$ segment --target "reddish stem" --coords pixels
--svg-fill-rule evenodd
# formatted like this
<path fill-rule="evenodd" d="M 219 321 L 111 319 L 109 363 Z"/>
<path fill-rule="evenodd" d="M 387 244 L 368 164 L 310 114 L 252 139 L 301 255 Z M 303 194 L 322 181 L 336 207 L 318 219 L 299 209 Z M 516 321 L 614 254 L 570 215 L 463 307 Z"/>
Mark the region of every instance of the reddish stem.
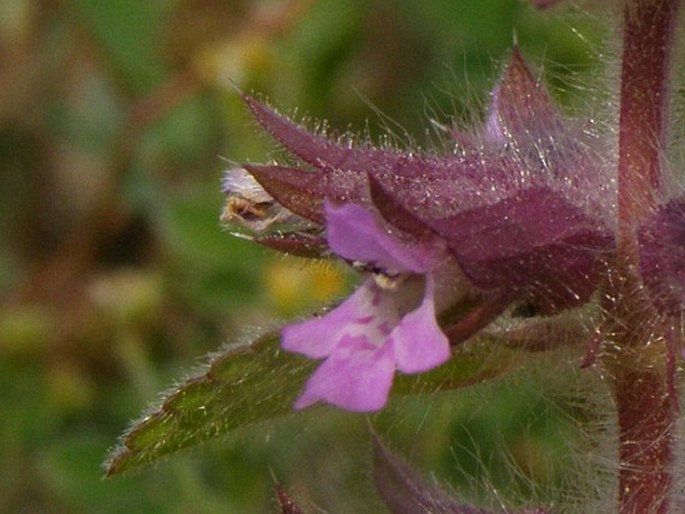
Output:
<path fill-rule="evenodd" d="M 665 365 L 667 348 L 659 339 L 666 335 L 646 327 L 655 328 L 654 316 L 646 299 L 641 297 L 641 283 L 636 273 L 638 261 L 634 231 L 637 223 L 648 214 L 659 192 L 662 180 L 662 162 L 667 134 L 670 70 L 674 31 L 680 0 L 627 0 L 624 28 L 624 41 L 622 65 L 618 172 L 619 176 L 618 216 L 619 224 L 617 269 L 619 278 L 608 293 L 616 299 L 610 308 L 612 319 L 617 320 L 612 338 L 617 346 L 617 351 L 604 360 L 613 371 L 619 427 L 619 510 L 620 514 L 666 513 L 670 505 L 669 496 L 672 483 L 674 424 L 677 414 L 676 403 L 673 399 L 672 367 Z"/>
<path fill-rule="evenodd" d="M 673 35 L 680 0 L 627 0 L 624 24 L 624 35 L 621 80 L 619 147 L 619 191 L 618 202 L 620 223 L 623 227 L 630 226 L 647 212 L 661 183 L 661 161 L 665 145 L 669 96 L 668 87 Z"/>
<path fill-rule="evenodd" d="M 668 393 L 662 373 L 637 368 L 633 370 L 626 369 L 616 375 L 615 390 L 620 431 L 619 510 L 620 514 L 665 513 L 669 511 L 669 496 L 672 483 L 674 420 L 677 410 Z"/>

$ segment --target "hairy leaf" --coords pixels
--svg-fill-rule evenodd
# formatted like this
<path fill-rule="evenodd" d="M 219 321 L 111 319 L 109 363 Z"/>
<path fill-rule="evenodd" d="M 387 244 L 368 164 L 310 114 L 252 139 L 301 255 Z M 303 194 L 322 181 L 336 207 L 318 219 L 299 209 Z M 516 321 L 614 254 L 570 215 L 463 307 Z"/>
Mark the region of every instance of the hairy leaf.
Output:
<path fill-rule="evenodd" d="M 423 514 L 427 513 L 442 514 L 488 514 L 488 511 L 459 503 L 436 485 L 427 483 L 419 474 L 386 447 L 376 435 L 372 434 L 373 446 L 374 480 L 379 494 L 391 512 L 395 514 Z"/>
<path fill-rule="evenodd" d="M 479 508 L 465 503 L 452 497 L 439 487 L 424 480 L 420 475 L 398 456 L 394 454 L 387 448 L 376 434 L 372 432 L 374 473 L 374 479 L 378 492 L 388 508 L 394 514 L 495 514 L 491 511 Z M 516 511 L 504 511 L 510 514 L 549 514 L 547 510 L 539 508 Z"/>
<path fill-rule="evenodd" d="M 130 427 L 106 464 L 106 474 L 110 476 L 133 469 L 186 448 L 191 447 L 249 425 L 293 412 L 293 403 L 317 363 L 284 351 L 279 346 L 280 338 L 277 332 L 271 332 L 248 344 L 228 347 L 226 351 L 215 355 L 206 369 L 200 374 L 190 378 L 169 393 L 158 407 L 153 409 Z M 446 364 L 428 373 L 417 375 L 397 375 L 393 389 L 393 395 L 432 393 L 441 390 L 468 386 L 502 374 L 517 367 L 513 352 L 505 351 L 485 354 L 460 352 Z"/>
<path fill-rule="evenodd" d="M 224 352 L 216 355 L 204 373 L 191 378 L 167 395 L 161 405 L 133 424 L 127 433 L 123 436 L 120 447 L 115 450 L 106 466 L 106 475 L 113 475 L 224 434 L 240 427 L 288 413 L 306 377 L 312 369 L 314 363 L 280 350 L 278 333 L 272 331 L 250 344 L 230 347 Z"/>

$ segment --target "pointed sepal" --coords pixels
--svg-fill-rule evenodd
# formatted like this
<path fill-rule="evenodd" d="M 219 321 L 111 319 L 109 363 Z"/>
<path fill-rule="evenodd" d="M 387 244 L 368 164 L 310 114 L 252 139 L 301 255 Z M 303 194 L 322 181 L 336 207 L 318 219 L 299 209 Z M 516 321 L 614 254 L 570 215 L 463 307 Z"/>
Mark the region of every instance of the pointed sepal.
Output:
<path fill-rule="evenodd" d="M 320 225 L 324 225 L 323 203 L 326 193 L 325 176 L 320 172 L 311 172 L 289 167 L 273 165 L 261 165 L 245 164 L 244 167 L 254 178 L 277 202 L 293 212 Z"/>
<path fill-rule="evenodd" d="M 513 141 L 520 145 L 532 141 L 548 138 L 560 129 L 560 119 L 549 94 L 540 80 L 536 78 L 523 58 L 519 49 L 515 47 L 510 61 L 502 78 L 491 93 L 491 102 L 483 134 L 485 141 L 502 144 Z"/>
<path fill-rule="evenodd" d="M 447 218 L 426 221 L 446 242 L 465 273 L 474 285 L 485 290 L 495 289 L 529 295 L 541 313 L 553 313 L 585 303 L 597 287 L 601 269 L 601 257 L 612 248 L 613 237 L 600 221 L 590 217 L 571 204 L 560 194 L 548 188 L 541 187 L 528 189 L 494 204 L 466 211 Z"/>
<path fill-rule="evenodd" d="M 392 158 L 392 152 L 363 145 L 356 145 L 350 140 L 338 142 L 312 132 L 286 118 L 249 95 L 243 95 L 244 100 L 261 126 L 286 149 L 305 163 L 320 170 L 331 170 L 335 169 L 363 175 Z"/>

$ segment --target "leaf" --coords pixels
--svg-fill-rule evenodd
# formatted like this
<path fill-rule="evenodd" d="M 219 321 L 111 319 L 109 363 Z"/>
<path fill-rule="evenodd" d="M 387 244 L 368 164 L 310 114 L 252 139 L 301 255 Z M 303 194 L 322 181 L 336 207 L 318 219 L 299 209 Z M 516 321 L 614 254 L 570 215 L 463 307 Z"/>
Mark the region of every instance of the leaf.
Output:
<path fill-rule="evenodd" d="M 489 514 L 488 512 L 468 505 L 461 504 L 435 485 L 429 484 L 419 476 L 417 472 L 395 455 L 384 445 L 376 434 L 372 433 L 374 474 L 374 479 L 378 492 L 388 508 L 394 514 L 424 514 L 429 512 L 436 514 Z"/>
<path fill-rule="evenodd" d="M 258 422 L 275 418 L 293 412 L 292 405 L 317 362 L 281 350 L 279 334 L 275 331 L 266 334 L 249 344 L 229 346 L 225 352 L 217 354 L 202 373 L 190 378 L 167 395 L 159 406 L 133 424 L 122 437 L 119 447 L 114 450 L 105 466 L 107 476 L 115 475 Z M 500 375 L 517 367 L 518 362 L 513 351 L 504 349 L 493 352 L 491 344 L 487 351 L 460 351 L 446 364 L 428 373 L 417 375 L 397 375 L 393 389 L 393 396 L 412 394 L 431 394 L 441 390 L 470 386 Z"/>
<path fill-rule="evenodd" d="M 289 413 L 304 380 L 312 370 L 313 362 L 282 351 L 279 346 L 279 334 L 271 331 L 250 344 L 233 346 L 213 359 L 204 373 L 189 379 L 165 398 L 160 406 L 135 423 L 123 437 L 119 448 L 115 449 L 106 465 L 106 474 L 110 476 L 153 461 L 161 457 L 214 438 L 243 426 Z"/>
<path fill-rule="evenodd" d="M 482 509 L 465 503 L 452 497 L 436 485 L 430 484 L 405 462 L 386 447 L 378 436 L 372 430 L 373 462 L 373 471 L 374 479 L 378 492 L 388 508 L 394 514 L 494 514 L 493 511 Z M 511 511 L 506 509 L 503 514 L 549 514 L 548 510 L 540 508 Z"/>

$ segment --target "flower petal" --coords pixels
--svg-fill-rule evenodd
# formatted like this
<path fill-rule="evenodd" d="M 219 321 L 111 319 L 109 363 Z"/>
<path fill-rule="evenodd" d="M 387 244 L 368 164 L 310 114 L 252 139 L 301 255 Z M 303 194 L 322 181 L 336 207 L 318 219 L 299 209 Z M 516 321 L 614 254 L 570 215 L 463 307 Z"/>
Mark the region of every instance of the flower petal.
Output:
<path fill-rule="evenodd" d="M 389 332 L 385 327 L 397 325 L 399 318 L 392 294 L 382 291 L 371 277 L 366 281 L 349 297 L 342 303 L 323 317 L 310 319 L 284 328 L 282 332 L 282 345 L 286 350 L 300 353 L 315 359 L 326 357 L 337 351 L 338 344 L 347 337 L 361 335 L 370 343 L 377 347 L 386 339 Z"/>
<path fill-rule="evenodd" d="M 321 400 L 345 409 L 360 412 L 374 411 L 382 408 L 386 403 L 392 383 L 395 368 L 391 344 L 379 348 L 369 342 L 362 336 L 345 337 L 336 350 L 317 370 L 309 379 L 303 393 L 295 404 L 295 409 L 303 409 Z"/>
<path fill-rule="evenodd" d="M 347 204 L 341 207 L 335 207 L 327 202 L 326 206 L 327 224 L 327 237 L 329 245 L 335 253 L 346 259 L 367 262 L 375 264 L 387 271 L 422 273 L 429 269 L 433 259 L 433 253 L 425 246 L 410 246 L 402 242 L 397 236 L 389 235 L 388 230 L 381 226 L 373 214 L 366 209 L 354 204 Z"/>
<path fill-rule="evenodd" d="M 436 367 L 448 360 L 450 356 L 450 348 L 448 339 L 438 325 L 435 316 L 434 293 L 434 283 L 432 278 L 429 274 L 426 278 L 426 290 L 424 298 L 420 306 L 415 310 L 405 315 L 389 337 L 392 342 L 397 369 L 405 373 L 419 373 Z"/>

